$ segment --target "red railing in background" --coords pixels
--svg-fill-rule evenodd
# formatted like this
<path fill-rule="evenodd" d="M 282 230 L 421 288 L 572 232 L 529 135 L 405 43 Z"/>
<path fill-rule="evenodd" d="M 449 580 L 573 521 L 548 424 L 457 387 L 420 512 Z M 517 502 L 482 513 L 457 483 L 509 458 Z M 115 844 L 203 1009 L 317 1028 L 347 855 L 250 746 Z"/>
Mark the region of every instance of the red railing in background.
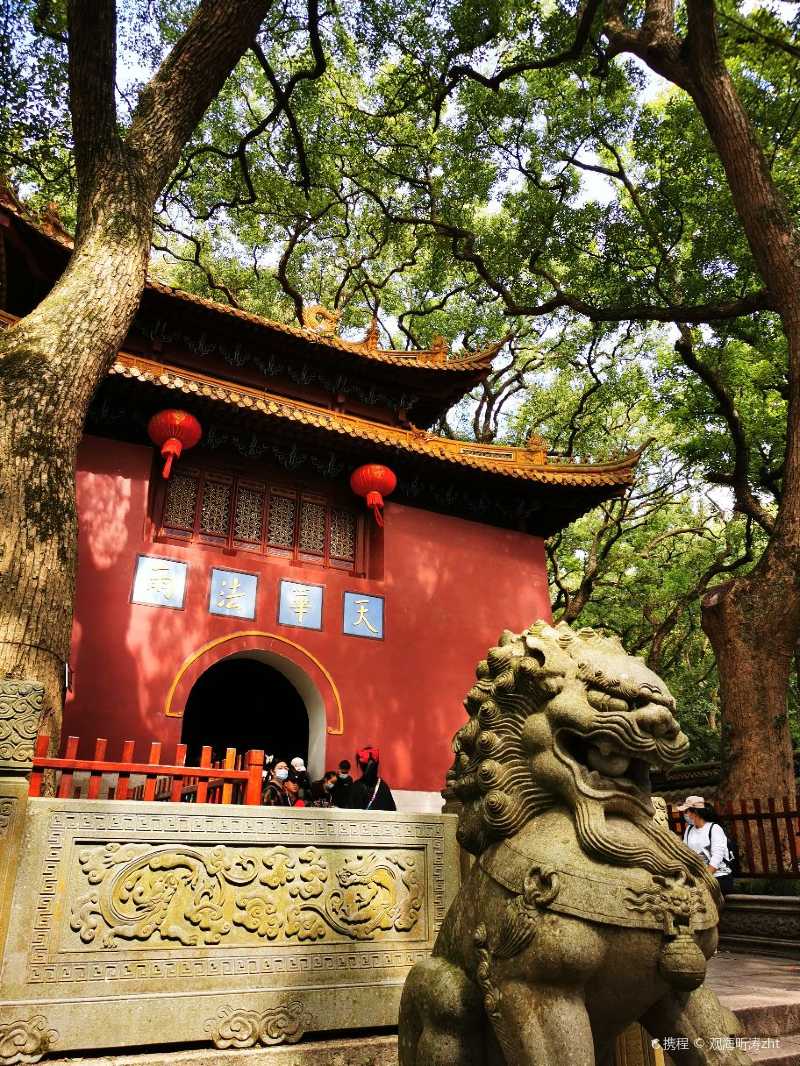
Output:
<path fill-rule="evenodd" d="M 161 764 L 161 742 L 150 743 L 148 762 L 135 762 L 135 742 L 128 740 L 123 743 L 121 760 L 107 760 L 107 739 L 97 738 L 93 759 L 77 758 L 80 737 L 68 737 L 63 758 L 48 755 L 49 738 L 41 734 L 37 739 L 29 788 L 30 796 L 41 796 L 45 772 L 58 772 L 56 795 L 60 798 L 75 798 L 83 791 L 74 781 L 74 773 L 79 772 L 87 774 L 85 799 L 99 799 L 102 790 L 103 780 L 107 779 L 107 794 L 104 798 L 120 800 L 167 800 L 175 802 L 261 804 L 264 750 L 253 750 L 239 757 L 235 748 L 228 749 L 224 761 L 212 762 L 212 747 L 202 747 L 199 766 L 186 766 L 186 744 L 178 744 L 173 764 Z M 144 782 L 131 786 L 131 777 L 144 777 Z M 115 781 L 108 780 L 109 775 L 116 775 Z"/>
<path fill-rule="evenodd" d="M 787 796 L 780 800 L 769 799 L 765 805 L 759 800 L 741 800 L 716 806 L 714 810 L 728 834 L 735 837 L 738 847 L 741 869 L 738 877 L 775 878 L 800 878 L 800 812 L 792 806 Z M 668 804 L 667 811 L 671 828 L 681 836 L 686 829 L 676 805 Z"/>

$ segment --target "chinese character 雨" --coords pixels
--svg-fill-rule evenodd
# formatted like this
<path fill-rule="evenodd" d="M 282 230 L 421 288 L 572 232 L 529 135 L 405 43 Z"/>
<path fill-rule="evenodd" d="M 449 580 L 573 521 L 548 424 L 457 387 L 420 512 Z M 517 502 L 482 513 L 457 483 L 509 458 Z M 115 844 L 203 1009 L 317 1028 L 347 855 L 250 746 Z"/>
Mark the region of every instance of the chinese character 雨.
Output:
<path fill-rule="evenodd" d="M 155 566 L 151 568 L 148 578 L 147 591 L 161 596 L 165 599 L 172 599 L 175 591 L 174 584 L 174 578 L 168 566 Z"/>
<path fill-rule="evenodd" d="M 305 614 L 309 612 L 311 608 L 311 603 L 308 589 L 302 588 L 296 590 L 293 595 L 292 611 L 296 616 L 299 623 L 303 622 Z"/>
<path fill-rule="evenodd" d="M 358 607 L 358 615 L 353 622 L 353 628 L 363 624 L 369 631 L 375 635 L 379 633 L 378 629 L 373 626 L 367 616 L 369 605 L 369 599 L 357 599 L 353 601 Z"/>
<path fill-rule="evenodd" d="M 238 577 L 233 577 L 230 581 L 226 579 L 222 581 L 219 596 L 217 603 L 217 607 L 229 610 L 241 610 L 243 594 L 240 581 Z"/>

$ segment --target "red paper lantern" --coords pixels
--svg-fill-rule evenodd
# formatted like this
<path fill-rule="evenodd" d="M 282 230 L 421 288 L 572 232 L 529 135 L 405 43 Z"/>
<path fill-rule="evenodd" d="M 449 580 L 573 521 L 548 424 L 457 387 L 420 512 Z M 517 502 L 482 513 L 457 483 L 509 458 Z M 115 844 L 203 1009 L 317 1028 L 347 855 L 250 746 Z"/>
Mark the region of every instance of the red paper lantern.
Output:
<path fill-rule="evenodd" d="M 201 425 L 194 416 L 186 411 L 175 409 L 165 409 L 153 415 L 148 424 L 148 433 L 154 444 L 160 448 L 165 461 L 162 473 L 163 478 L 169 478 L 173 459 L 179 458 L 184 448 L 194 447 L 200 440 L 202 433 Z"/>
<path fill-rule="evenodd" d="M 384 523 L 381 511 L 384 505 L 383 497 L 392 493 L 397 486 L 397 478 L 393 471 L 387 467 L 379 464 L 366 464 L 356 469 L 351 476 L 350 483 L 352 491 L 358 495 L 366 497 L 366 505 L 372 509 L 377 524 L 382 527 Z"/>

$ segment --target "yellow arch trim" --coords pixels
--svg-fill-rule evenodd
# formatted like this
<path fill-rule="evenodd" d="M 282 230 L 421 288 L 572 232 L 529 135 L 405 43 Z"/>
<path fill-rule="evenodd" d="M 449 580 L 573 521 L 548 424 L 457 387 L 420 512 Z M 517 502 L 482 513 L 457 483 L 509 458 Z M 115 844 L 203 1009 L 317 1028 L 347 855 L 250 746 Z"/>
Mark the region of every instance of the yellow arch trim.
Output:
<path fill-rule="evenodd" d="M 342 735 L 344 731 L 344 720 L 342 703 L 338 689 L 330 673 L 316 657 L 301 645 L 279 634 L 263 631 L 252 630 L 235 632 L 208 642 L 193 653 L 184 661 L 175 676 L 168 691 L 164 707 L 165 716 L 182 718 L 183 710 L 172 710 L 172 702 L 176 689 L 187 670 L 203 655 L 210 650 L 220 645 L 237 639 L 250 637 L 267 638 L 289 646 L 302 654 L 318 668 L 330 685 L 334 695 L 338 716 L 338 721 L 336 727 L 327 726 L 327 733 L 331 735 Z"/>

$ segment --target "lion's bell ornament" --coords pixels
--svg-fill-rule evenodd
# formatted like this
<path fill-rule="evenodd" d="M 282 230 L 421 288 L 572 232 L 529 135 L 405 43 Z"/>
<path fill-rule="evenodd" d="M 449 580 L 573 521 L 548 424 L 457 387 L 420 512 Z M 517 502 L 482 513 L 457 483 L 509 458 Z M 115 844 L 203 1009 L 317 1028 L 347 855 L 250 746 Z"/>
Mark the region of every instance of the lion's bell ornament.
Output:
<path fill-rule="evenodd" d="M 690 991 L 700 986 L 704 981 L 706 972 L 706 959 L 688 926 L 680 925 L 677 928 L 677 935 L 666 943 L 661 951 L 658 962 L 658 967 L 661 974 L 672 986 L 679 990 Z"/>

